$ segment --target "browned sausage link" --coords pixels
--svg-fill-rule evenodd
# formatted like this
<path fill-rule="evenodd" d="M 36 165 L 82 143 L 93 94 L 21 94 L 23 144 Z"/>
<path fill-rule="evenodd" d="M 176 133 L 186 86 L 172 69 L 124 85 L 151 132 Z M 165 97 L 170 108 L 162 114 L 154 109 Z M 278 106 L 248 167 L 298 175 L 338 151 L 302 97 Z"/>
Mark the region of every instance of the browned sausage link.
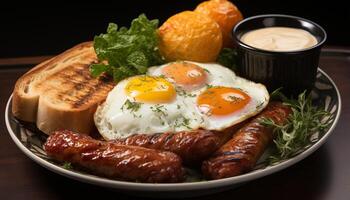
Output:
<path fill-rule="evenodd" d="M 192 131 L 186 131 L 174 133 L 161 133 L 152 135 L 142 134 L 136 134 L 124 139 L 118 139 L 109 141 L 118 144 L 138 146 L 154 149 L 169 151 L 175 153 L 181 157 L 185 165 L 195 165 L 206 159 L 222 146 L 225 143 L 231 138 L 233 133 L 237 131 L 242 125 L 244 123 L 241 123 L 228 128 L 223 131 L 211 131 L 200 129 Z"/>
<path fill-rule="evenodd" d="M 98 175 L 125 180 L 145 182 L 179 182 L 184 180 L 184 170 L 181 164 L 181 158 L 175 154 L 170 152 L 166 152 L 140 147 L 120 145 L 97 140 L 93 139 L 89 136 L 75 133 L 68 131 L 57 131 L 52 134 L 45 143 L 44 148 L 48 155 L 59 161 L 66 161 L 78 166 L 82 167 Z"/>
<path fill-rule="evenodd" d="M 173 152 L 180 156 L 186 165 L 193 165 L 200 162 L 207 158 L 219 148 L 221 139 L 221 134 L 217 134 L 211 131 L 203 130 L 200 130 L 193 131 L 186 131 L 174 133 L 163 133 L 151 135 L 141 134 L 136 134 L 124 139 L 118 139 L 109 141 L 118 144 L 140 146 L 148 148 L 168 151 Z"/>
<path fill-rule="evenodd" d="M 110 141 L 117 144 L 131 145 L 144 147 L 148 148 L 174 152 L 181 157 L 185 165 L 194 165 L 199 163 L 207 158 L 222 146 L 226 142 L 232 137 L 233 130 L 238 130 L 239 125 L 236 125 L 221 132 L 204 130 L 200 129 L 193 131 L 185 131 L 174 133 L 162 133 L 151 135 L 141 134 L 133 135 L 129 137 L 124 139 L 119 139 Z"/>
<path fill-rule="evenodd" d="M 207 160 L 202 163 L 202 171 L 205 176 L 210 179 L 218 179 L 235 176 L 251 170 L 255 165 L 257 161 L 273 138 L 273 130 L 259 123 L 262 118 L 268 118 L 279 124 L 285 123 L 291 111 L 290 107 L 278 102 L 273 102 L 269 104 L 265 110 L 233 135 L 232 139 L 225 144 Z"/>

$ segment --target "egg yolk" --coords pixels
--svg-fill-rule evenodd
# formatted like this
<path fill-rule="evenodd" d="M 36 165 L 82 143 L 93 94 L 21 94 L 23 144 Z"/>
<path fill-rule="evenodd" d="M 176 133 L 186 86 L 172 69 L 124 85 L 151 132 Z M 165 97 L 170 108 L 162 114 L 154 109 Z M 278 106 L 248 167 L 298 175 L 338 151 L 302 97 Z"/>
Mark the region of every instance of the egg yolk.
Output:
<path fill-rule="evenodd" d="M 233 113 L 245 107 L 249 102 L 251 98 L 244 92 L 238 89 L 226 87 L 214 87 L 208 89 L 198 96 L 197 103 L 199 109 L 201 113 L 208 115 L 215 115 L 219 116 L 226 115 Z"/>
<path fill-rule="evenodd" d="M 131 79 L 130 79 L 125 88 L 125 91 L 128 96 L 133 98 L 137 101 L 139 102 L 150 103 L 165 103 L 170 102 L 175 99 L 176 95 L 176 92 L 174 87 L 170 82 L 165 79 L 160 77 L 143 76 L 139 76 Z"/>
<path fill-rule="evenodd" d="M 168 78 L 172 80 L 178 85 L 184 88 L 184 89 L 191 90 L 195 88 L 202 86 L 206 83 L 207 79 L 207 74 L 204 69 L 192 63 L 184 62 L 175 62 L 166 66 L 162 69 L 162 74 L 166 76 Z"/>

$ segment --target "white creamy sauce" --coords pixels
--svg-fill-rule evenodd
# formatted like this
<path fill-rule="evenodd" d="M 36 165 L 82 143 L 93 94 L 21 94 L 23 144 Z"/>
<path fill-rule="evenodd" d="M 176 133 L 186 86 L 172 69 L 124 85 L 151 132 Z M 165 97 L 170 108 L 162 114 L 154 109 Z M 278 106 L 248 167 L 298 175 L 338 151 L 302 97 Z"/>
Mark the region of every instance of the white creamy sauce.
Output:
<path fill-rule="evenodd" d="M 316 38 L 311 34 L 307 31 L 301 29 L 284 27 L 270 27 L 266 28 L 263 28 L 250 31 L 246 33 L 241 37 L 241 41 L 246 44 L 260 49 L 272 51 L 295 51 L 305 49 L 313 46 L 318 43 Z"/>

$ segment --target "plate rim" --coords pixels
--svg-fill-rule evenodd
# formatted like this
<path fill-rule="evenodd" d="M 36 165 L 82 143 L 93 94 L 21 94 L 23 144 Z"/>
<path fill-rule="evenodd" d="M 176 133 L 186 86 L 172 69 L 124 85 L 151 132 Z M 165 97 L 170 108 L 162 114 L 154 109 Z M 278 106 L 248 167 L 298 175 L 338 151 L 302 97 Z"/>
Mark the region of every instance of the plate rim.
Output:
<path fill-rule="evenodd" d="M 340 93 L 337 86 L 328 74 L 318 67 L 319 72 L 328 79 L 336 91 L 338 103 L 338 109 L 332 125 L 326 133 L 315 143 L 312 146 L 301 153 L 281 163 L 262 169 L 258 169 L 254 171 L 244 174 L 238 176 L 215 180 L 184 183 L 140 183 L 123 181 L 110 179 L 89 174 L 83 174 L 65 169 L 47 161 L 44 159 L 36 155 L 27 148 L 22 143 L 17 137 L 11 127 L 8 115 L 9 115 L 10 105 L 13 94 L 8 99 L 5 110 L 5 123 L 10 136 L 19 149 L 32 160 L 47 169 L 53 172 L 75 180 L 96 185 L 125 190 L 150 191 L 164 192 L 169 191 L 182 191 L 197 190 L 210 189 L 228 186 L 233 186 L 237 184 L 261 178 L 287 168 L 293 165 L 307 157 L 317 150 L 321 146 L 325 143 L 326 139 L 330 136 L 339 121 L 342 105 Z"/>

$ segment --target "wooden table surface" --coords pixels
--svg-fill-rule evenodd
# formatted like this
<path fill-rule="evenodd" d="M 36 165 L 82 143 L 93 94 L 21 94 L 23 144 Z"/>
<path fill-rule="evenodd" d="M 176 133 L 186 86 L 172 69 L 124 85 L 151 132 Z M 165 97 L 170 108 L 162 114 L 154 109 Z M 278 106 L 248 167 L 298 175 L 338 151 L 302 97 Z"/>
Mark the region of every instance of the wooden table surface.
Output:
<path fill-rule="evenodd" d="M 251 199 L 255 198 L 270 199 L 294 199 L 341 200 L 350 199 L 350 104 L 350 53 L 350 49 L 342 48 L 328 48 L 321 57 L 320 66 L 336 83 L 340 91 L 342 99 L 342 110 L 339 122 L 333 133 L 322 147 L 306 159 L 282 171 L 248 183 L 236 189 L 208 196 L 195 198 L 200 200 L 213 199 Z M 0 200 L 15 199 L 64 199 L 75 196 L 83 198 L 118 199 L 139 199 L 122 193 L 108 189 L 75 181 L 56 174 L 45 169 L 32 161 L 21 152 L 10 138 L 4 122 L 4 114 L 1 114 L 0 141 Z M 35 64 L 49 57 L 31 57 L 16 59 L 0 59 L 0 110 L 4 112 L 6 103 L 13 89 L 15 81 L 26 71 Z"/>

